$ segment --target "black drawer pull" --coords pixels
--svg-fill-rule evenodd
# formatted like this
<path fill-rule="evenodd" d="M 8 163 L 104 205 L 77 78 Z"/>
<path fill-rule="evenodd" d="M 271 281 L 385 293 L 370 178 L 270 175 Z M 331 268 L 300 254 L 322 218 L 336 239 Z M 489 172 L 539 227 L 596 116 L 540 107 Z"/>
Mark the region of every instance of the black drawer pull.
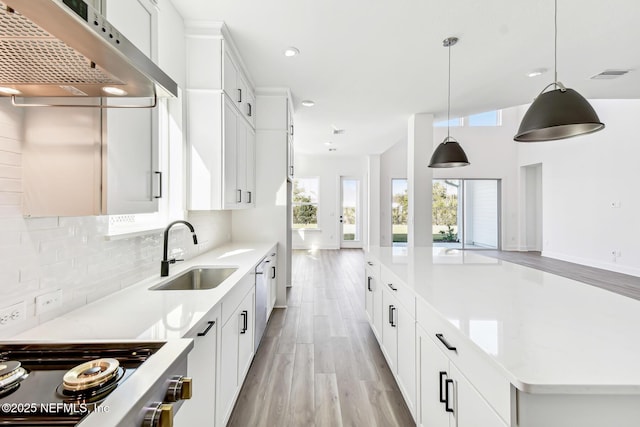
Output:
<path fill-rule="evenodd" d="M 454 383 L 452 379 L 446 379 L 445 382 L 445 408 L 446 412 L 454 413 L 454 409 L 449 407 L 449 396 L 450 398 L 449 389 L 449 384 L 453 385 L 453 383 Z"/>
<path fill-rule="evenodd" d="M 439 400 L 442 404 L 446 402 L 446 396 L 443 396 L 443 389 L 444 389 L 443 385 L 443 381 L 447 376 L 447 375 L 446 371 L 440 371 L 439 374 Z"/>
<path fill-rule="evenodd" d="M 444 338 L 443 334 L 439 333 L 435 335 L 438 339 L 448 350 L 457 352 L 457 348 L 454 346 L 450 345 L 446 339 Z"/>
<path fill-rule="evenodd" d="M 367 287 L 368 291 L 372 292 L 371 284 L 372 278 L 373 277 L 369 276 L 367 278 Z"/>
<path fill-rule="evenodd" d="M 391 306 L 390 322 L 392 327 L 396 327 L 397 325 L 397 323 L 395 323 L 395 312 L 398 310 L 393 306 Z"/>
<path fill-rule="evenodd" d="M 391 290 L 396 291 L 397 291 L 397 288 L 394 287 L 393 284 L 389 283 L 388 286 Z"/>
<path fill-rule="evenodd" d="M 370 266 L 371 266 L 375 265 L 370 261 L 369 261 L 366 263 Z"/>
<path fill-rule="evenodd" d="M 271 279 L 275 279 L 276 275 L 276 267 L 274 266 L 270 267 L 272 268 L 272 274 Z"/>
<path fill-rule="evenodd" d="M 211 328 L 215 325 L 215 321 L 207 321 L 208 325 L 204 331 L 197 334 L 197 336 L 203 336 L 207 335 L 207 334 Z"/>
<path fill-rule="evenodd" d="M 248 313 L 245 309 L 244 311 L 242 311 L 241 315 L 243 318 L 243 327 L 241 331 L 240 332 L 241 334 L 245 334 L 248 329 Z"/>

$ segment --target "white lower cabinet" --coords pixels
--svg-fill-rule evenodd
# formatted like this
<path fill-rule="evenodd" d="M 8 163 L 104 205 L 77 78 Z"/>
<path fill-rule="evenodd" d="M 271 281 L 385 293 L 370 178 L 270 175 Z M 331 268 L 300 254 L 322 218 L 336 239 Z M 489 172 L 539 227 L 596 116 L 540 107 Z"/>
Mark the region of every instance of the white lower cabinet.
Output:
<path fill-rule="evenodd" d="M 367 266 L 365 269 L 365 285 L 364 289 L 365 297 L 365 310 L 370 324 L 374 333 L 378 338 L 382 337 L 383 320 L 384 316 L 383 313 L 382 290 L 379 275 L 374 268 Z"/>
<path fill-rule="evenodd" d="M 277 260 L 278 254 L 276 250 L 270 254 L 269 273 L 268 279 L 269 283 L 268 292 L 267 320 L 268 320 L 275 305 L 276 300 L 277 296 L 277 281 L 278 269 Z"/>
<path fill-rule="evenodd" d="M 416 361 L 415 320 L 410 309 L 400 303 L 391 289 L 383 288 L 381 293 L 384 317 L 382 328 L 382 349 L 391 370 L 394 375 L 408 407 L 415 418 L 415 386 Z"/>
<path fill-rule="evenodd" d="M 417 415 L 417 425 L 423 427 L 507 427 L 505 423 L 443 352 L 425 330 L 417 325 L 418 359 L 419 408 Z"/>
<path fill-rule="evenodd" d="M 237 308 L 222 327 L 221 336 L 220 366 L 216 405 L 216 426 L 222 426 L 226 425 L 252 359 L 254 351 L 254 302 L 255 288 L 251 288 Z"/>
<path fill-rule="evenodd" d="M 220 309 L 217 305 L 196 325 L 194 329 L 183 337 L 194 339 L 194 347 L 188 355 L 188 376 L 193 379 L 192 388 L 192 398 L 183 402 L 182 406 L 174 418 L 174 426 L 183 427 L 211 425 L 211 421 L 215 419 L 216 381 L 217 334 L 220 315 Z"/>

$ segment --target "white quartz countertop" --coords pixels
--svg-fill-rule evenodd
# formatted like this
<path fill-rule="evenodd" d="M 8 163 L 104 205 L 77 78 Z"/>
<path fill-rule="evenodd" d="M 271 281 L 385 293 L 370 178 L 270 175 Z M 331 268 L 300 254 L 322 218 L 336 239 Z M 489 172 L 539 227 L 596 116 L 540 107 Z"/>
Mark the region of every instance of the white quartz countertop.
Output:
<path fill-rule="evenodd" d="M 122 339 L 163 340 L 182 337 L 194 327 L 233 287 L 245 274 L 252 273 L 255 265 L 275 246 L 275 242 L 269 244 L 247 243 L 232 243 L 213 249 L 190 260 L 170 265 L 170 275 L 162 279 L 159 274 L 124 289 L 17 335 L 11 340 L 99 340 Z M 200 266 L 220 266 L 239 267 L 236 271 L 216 288 L 205 290 L 170 291 L 166 290 L 148 290 L 153 286 L 167 281 L 188 269 Z"/>
<path fill-rule="evenodd" d="M 567 393 L 640 394 L 640 301 L 576 281 L 534 269 L 483 256 L 479 253 L 441 248 L 405 248 L 371 247 L 369 253 L 395 274 L 407 286 L 444 318 L 454 325 L 460 333 L 471 341 L 521 390 L 539 393 Z"/>

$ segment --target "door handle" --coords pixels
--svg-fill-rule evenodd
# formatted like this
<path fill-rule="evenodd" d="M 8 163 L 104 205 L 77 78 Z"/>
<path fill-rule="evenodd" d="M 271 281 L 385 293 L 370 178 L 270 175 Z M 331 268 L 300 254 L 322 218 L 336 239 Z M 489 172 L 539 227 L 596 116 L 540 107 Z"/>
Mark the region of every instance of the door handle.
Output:
<path fill-rule="evenodd" d="M 397 312 L 397 308 L 393 306 L 392 305 L 392 309 L 391 326 L 393 327 L 397 327 L 397 323 L 395 321 L 395 313 Z"/>
<path fill-rule="evenodd" d="M 388 283 L 388 286 L 391 290 L 396 291 L 397 291 L 397 287 L 396 289 L 393 285 L 394 284 Z"/>
<path fill-rule="evenodd" d="M 248 116 L 251 117 L 252 115 L 252 106 L 249 102 L 247 105 L 248 105 Z"/>
<path fill-rule="evenodd" d="M 246 192 L 248 193 L 248 202 L 246 203 L 252 203 L 252 192 L 250 191 Z"/>
<path fill-rule="evenodd" d="M 449 407 L 449 398 L 450 396 L 449 391 L 449 387 L 450 383 L 453 387 L 454 381 L 451 379 L 446 379 L 445 382 L 445 408 L 446 412 L 454 413 L 454 409 Z"/>
<path fill-rule="evenodd" d="M 243 310 L 241 314 L 241 315 L 243 318 L 243 327 L 241 331 L 240 332 L 241 334 L 245 334 L 248 328 L 248 311 L 244 310 Z"/>
<path fill-rule="evenodd" d="M 238 101 L 236 102 L 241 103 L 242 101 L 242 89 L 240 88 L 237 89 L 238 93 Z"/>
<path fill-rule="evenodd" d="M 367 287 L 368 291 L 372 291 L 371 287 L 371 283 L 372 277 L 370 276 L 368 276 L 367 281 Z"/>
<path fill-rule="evenodd" d="M 242 190 L 239 189 L 238 191 L 237 189 L 238 195 L 237 203 L 241 203 L 242 201 Z"/>
<path fill-rule="evenodd" d="M 446 396 L 443 396 L 443 391 L 444 387 L 443 386 L 444 382 L 443 381 L 447 376 L 447 372 L 445 371 L 440 371 L 439 374 L 439 400 L 442 404 L 446 402 Z"/>
<path fill-rule="evenodd" d="M 158 177 L 159 181 L 158 190 L 158 195 L 153 197 L 157 199 L 162 198 L 162 172 L 160 171 L 156 171 L 154 172 Z"/>
<path fill-rule="evenodd" d="M 274 266 L 271 267 L 272 271 L 272 275 L 271 278 L 274 279 L 275 279 L 276 275 L 276 267 Z"/>

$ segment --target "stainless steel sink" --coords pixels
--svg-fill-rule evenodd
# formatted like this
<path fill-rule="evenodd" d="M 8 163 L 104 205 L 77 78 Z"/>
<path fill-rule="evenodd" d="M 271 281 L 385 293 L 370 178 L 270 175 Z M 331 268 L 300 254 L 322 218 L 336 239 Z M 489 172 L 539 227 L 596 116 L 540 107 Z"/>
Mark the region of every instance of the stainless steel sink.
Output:
<path fill-rule="evenodd" d="M 165 283 L 151 287 L 150 290 L 197 290 L 212 289 L 216 287 L 237 270 L 237 267 L 203 267 L 201 268 L 194 268 L 185 272 Z"/>

